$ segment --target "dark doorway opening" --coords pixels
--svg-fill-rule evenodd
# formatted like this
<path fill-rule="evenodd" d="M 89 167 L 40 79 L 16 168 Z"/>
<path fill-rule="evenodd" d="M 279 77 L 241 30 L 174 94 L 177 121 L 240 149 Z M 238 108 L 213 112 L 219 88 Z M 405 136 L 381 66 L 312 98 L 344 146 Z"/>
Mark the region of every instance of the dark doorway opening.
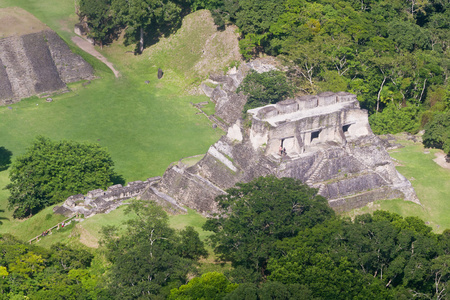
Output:
<path fill-rule="evenodd" d="M 352 124 L 347 124 L 349 125 L 344 125 L 342 128 L 344 133 L 348 132 L 349 128 L 351 125 Z"/>
<path fill-rule="evenodd" d="M 317 130 L 319 131 L 315 131 L 311 132 L 311 143 L 314 139 L 318 139 L 320 134 L 321 130 Z"/>

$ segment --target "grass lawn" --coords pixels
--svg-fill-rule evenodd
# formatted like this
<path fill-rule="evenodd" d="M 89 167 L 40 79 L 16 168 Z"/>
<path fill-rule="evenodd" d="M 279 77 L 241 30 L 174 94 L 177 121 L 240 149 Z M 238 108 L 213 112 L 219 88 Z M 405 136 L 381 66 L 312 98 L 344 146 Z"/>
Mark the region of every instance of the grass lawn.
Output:
<path fill-rule="evenodd" d="M 157 54 L 150 60 L 147 52 L 139 56 L 129 53 L 133 46 L 126 47 L 118 43 L 100 50 L 115 66 L 123 74 L 117 80 L 105 65 L 75 47 L 69 39 L 74 35 L 73 26 L 77 21 L 74 8 L 74 2 L 70 0 L 48 0 L 42 1 L 20 0 L 1 0 L 0 7 L 18 6 L 24 8 L 61 35 L 72 47 L 94 66 L 97 76 L 102 77 L 85 85 L 81 82 L 68 85 L 72 92 L 52 96 L 54 101 L 50 103 L 36 97 L 29 98 L 8 107 L 0 107 L 0 145 L 13 152 L 13 158 L 23 153 L 37 135 L 43 135 L 55 140 L 66 139 L 81 141 L 95 142 L 107 148 L 115 164 L 116 171 L 128 181 L 141 180 L 154 176 L 162 175 L 171 162 L 177 161 L 184 157 L 205 153 L 211 144 L 218 140 L 223 133 L 220 129 L 213 129 L 208 119 L 202 115 L 190 104 L 209 100 L 206 96 L 195 96 L 186 92 L 190 84 L 199 80 L 197 75 L 188 76 L 185 72 L 200 56 L 202 51 L 182 51 L 187 42 L 195 43 L 191 33 L 184 35 L 177 35 L 177 44 L 170 49 L 178 55 L 163 55 L 163 48 L 152 52 Z M 3 212 L 0 217 L 8 218 L 0 228 L 0 232 L 10 232 L 24 239 L 30 238 L 58 222 L 57 217 L 45 218 L 48 209 L 25 221 L 12 220 L 10 211 Z M 6 210 L 8 192 L 2 189 L 8 182 L 8 170 L 0 172 L 0 209 Z M 164 66 L 164 77 L 158 81 L 157 72 L 158 66 Z M 102 223 L 99 216 L 92 218 L 92 223 Z M 31 223 L 40 229 L 28 230 Z M 85 221 L 83 228 L 91 222 Z M 122 218 L 119 212 L 118 219 Z"/>
<path fill-rule="evenodd" d="M 402 199 L 377 201 L 370 205 L 363 208 L 354 210 L 347 214 L 351 216 L 363 213 L 372 212 L 378 209 L 385 210 L 399 214 L 403 216 L 415 216 L 419 217 L 430 225 L 436 233 L 441 233 L 446 229 L 450 229 L 450 215 L 449 211 L 450 197 L 450 170 L 441 167 L 433 161 L 435 154 L 439 150 L 430 150 L 427 155 L 422 144 L 409 141 L 402 141 L 404 148 L 394 150 L 389 153 L 393 158 L 397 159 L 401 166 L 397 167 L 398 171 L 408 179 L 410 180 L 422 205 L 418 205 L 412 202 L 401 200 Z"/>

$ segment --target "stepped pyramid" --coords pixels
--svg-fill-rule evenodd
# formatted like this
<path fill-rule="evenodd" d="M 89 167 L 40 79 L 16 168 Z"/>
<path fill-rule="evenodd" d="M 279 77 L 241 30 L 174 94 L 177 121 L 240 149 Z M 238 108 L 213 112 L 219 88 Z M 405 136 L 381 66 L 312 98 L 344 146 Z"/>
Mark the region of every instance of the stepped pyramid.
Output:
<path fill-rule="evenodd" d="M 93 78 L 93 68 L 78 55 L 72 53 L 67 44 L 54 32 L 28 13 L 18 8 L 0 9 L 0 23 L 9 28 L 3 30 L 0 39 L 0 105 L 10 104 L 33 95 L 46 95 L 50 93 L 65 90 L 67 83 Z"/>
<path fill-rule="evenodd" d="M 217 116 L 229 123 L 228 133 L 209 149 L 206 155 L 196 164 L 190 167 L 180 164 L 169 167 L 156 188 L 175 199 L 180 203 L 208 215 L 218 210 L 214 198 L 240 182 L 248 182 L 257 177 L 269 175 L 295 178 L 317 189 L 319 194 L 327 198 L 331 207 L 337 211 L 346 211 L 363 206 L 376 200 L 401 198 L 419 203 L 412 184 L 397 171 L 381 140 L 370 129 L 367 111 L 360 109 L 359 103 L 355 95 L 344 92 L 335 93 L 329 92 L 290 99 L 275 104 L 253 109 L 247 112 L 251 122 L 240 119 L 245 99 L 244 95 L 234 93 L 249 69 L 264 72 L 274 68 L 271 63 L 267 64 L 261 59 L 246 64 L 237 70 L 233 70 L 226 76 L 211 76 L 210 82 L 218 85 L 214 88 L 203 85 L 204 92 L 216 103 Z M 286 153 L 280 153 L 280 148 L 286 149 Z"/>

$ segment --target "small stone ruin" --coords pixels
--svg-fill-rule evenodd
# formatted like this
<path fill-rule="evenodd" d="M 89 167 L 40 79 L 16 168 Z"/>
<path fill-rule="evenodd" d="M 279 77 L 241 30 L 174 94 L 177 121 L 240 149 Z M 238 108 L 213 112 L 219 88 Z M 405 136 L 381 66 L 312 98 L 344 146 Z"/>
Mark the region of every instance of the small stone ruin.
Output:
<path fill-rule="evenodd" d="M 161 177 L 148 178 L 146 181 L 138 181 L 130 182 L 125 187 L 120 184 L 118 184 L 111 186 L 105 191 L 98 189 L 90 191 L 85 195 L 79 194 L 68 197 L 62 206 L 55 206 L 53 210 L 55 214 L 61 214 L 70 217 L 77 214 L 83 215 L 87 218 L 99 213 L 107 213 L 115 209 L 121 205 L 126 204 L 125 200 L 132 198 L 137 198 L 144 193 L 153 194 L 152 200 L 158 201 L 161 205 L 169 207 L 174 212 L 186 212 L 185 208 L 179 206 L 174 199 L 155 190 L 153 187 L 157 182 L 161 180 Z"/>

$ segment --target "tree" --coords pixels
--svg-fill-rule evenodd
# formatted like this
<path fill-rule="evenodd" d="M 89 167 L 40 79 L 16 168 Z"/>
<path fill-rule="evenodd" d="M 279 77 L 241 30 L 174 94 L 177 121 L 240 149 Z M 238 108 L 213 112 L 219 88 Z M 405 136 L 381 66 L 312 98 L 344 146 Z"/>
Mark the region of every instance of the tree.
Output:
<path fill-rule="evenodd" d="M 246 95 L 248 95 L 247 103 L 245 104 L 244 111 L 253 108 L 270 104 L 274 104 L 293 95 L 293 88 L 287 80 L 285 73 L 273 70 L 268 72 L 258 73 L 252 70 L 244 79 L 236 92 L 238 93 L 242 91 Z"/>
<path fill-rule="evenodd" d="M 423 138 L 423 142 L 426 147 L 430 147 L 442 149 L 448 154 L 450 154 L 450 111 L 444 114 L 438 114 L 434 117 L 432 121 L 425 126 L 425 132 Z"/>
<path fill-rule="evenodd" d="M 5 170 L 8 169 L 11 163 L 12 152 L 4 147 L 2 145 L 0 148 L 0 172 Z"/>
<path fill-rule="evenodd" d="M 185 229 L 180 232 L 181 242 L 179 246 L 179 252 L 182 257 L 196 260 L 202 257 L 207 257 L 208 253 L 202 240 L 200 240 L 198 232 L 191 226 L 187 226 Z"/>
<path fill-rule="evenodd" d="M 415 217 L 403 218 L 396 214 L 377 210 L 372 217 L 368 214 L 355 217 L 354 223 L 348 219 L 330 219 L 311 228 L 306 228 L 295 237 L 286 239 L 276 244 L 277 248 L 274 252 L 268 266 L 270 273 L 269 279 L 287 283 L 305 284 L 310 288 L 314 296 L 326 298 L 353 298 L 356 294 L 365 299 L 387 298 L 391 297 L 398 298 L 400 294 L 409 298 L 422 293 L 426 299 L 444 289 L 448 278 L 445 264 L 440 270 L 435 262 L 445 262 L 448 245 L 448 237 L 444 234 L 439 236 L 431 232 L 431 228 L 427 227 L 422 220 Z M 347 278 L 347 280 L 335 281 L 335 278 Z M 441 260 L 435 260 L 439 257 L 445 257 Z"/>
<path fill-rule="evenodd" d="M 248 183 L 238 183 L 235 188 L 228 189 L 226 194 L 216 198 L 221 211 L 216 218 L 208 219 L 203 228 L 213 232 L 210 238 L 215 251 L 221 259 L 232 261 L 233 267 L 238 267 L 235 273 L 249 272 L 256 281 L 258 276 L 266 276 L 266 266 L 275 242 L 284 238 L 295 236 L 301 228 L 311 227 L 325 220 L 334 215 L 325 198 L 317 195 L 317 189 L 312 189 L 297 180 L 290 178 L 278 178 L 271 176 L 258 178 Z"/>
<path fill-rule="evenodd" d="M 237 288 L 238 285 L 230 282 L 223 274 L 215 272 L 212 272 L 204 274 L 200 277 L 193 278 L 188 284 L 182 286 L 177 289 L 172 289 L 170 295 L 168 299 L 173 300 L 192 300 L 196 299 L 203 300 L 216 300 L 223 299 L 224 296 L 232 291 Z"/>
<path fill-rule="evenodd" d="M 33 143 L 24 154 L 16 158 L 11 166 L 9 175 L 11 183 L 6 186 L 11 195 L 8 199 L 10 209 L 15 209 L 14 216 L 20 218 L 34 213 L 42 208 L 62 201 L 71 195 L 82 193 L 98 188 L 105 188 L 111 184 L 116 175 L 113 169 L 113 162 L 106 150 L 97 144 L 79 143 L 72 141 L 53 141 L 40 135 Z"/>
<path fill-rule="evenodd" d="M 12 236 L 5 234 L 0 237 L 0 299 L 7 299 L 89 299 L 100 299 L 99 295 L 108 292 L 98 286 L 96 276 L 90 274 L 87 267 L 92 257 L 86 250 L 76 250 L 62 244 L 58 244 L 50 249 L 46 249 L 33 245 L 26 244 L 16 239 Z M 62 263 L 66 268 L 61 267 Z"/>
<path fill-rule="evenodd" d="M 119 236 L 117 227 L 104 227 L 103 232 L 103 238 L 102 243 L 107 247 L 107 257 L 112 263 L 109 278 L 109 289 L 116 299 L 133 299 L 137 298 L 146 299 L 159 299 L 168 295 L 170 290 L 179 286 L 187 281 L 186 277 L 189 272 L 194 272 L 195 261 L 187 257 L 198 257 L 198 253 L 205 253 L 204 248 L 199 247 L 196 241 L 193 253 L 186 253 L 185 249 L 190 249 L 184 243 L 175 230 L 169 227 L 167 215 L 162 208 L 155 203 L 151 202 L 133 202 L 126 208 L 126 213 L 132 213 L 137 216 L 127 222 L 126 234 Z M 192 236 L 188 228 L 187 232 Z"/>
<path fill-rule="evenodd" d="M 308 286 L 314 296 L 323 299 L 352 299 L 359 297 L 362 299 L 394 299 L 393 294 L 385 289 L 382 283 L 371 276 L 363 275 L 348 261 L 346 257 L 341 257 L 339 261 L 334 261 L 329 255 L 316 252 L 314 248 L 302 247 L 288 252 L 287 254 L 279 259 L 271 260 L 269 264 L 269 268 L 271 272 L 269 279 L 286 284 L 302 284 Z"/>
<path fill-rule="evenodd" d="M 66 245 L 59 243 L 57 243 L 51 246 L 53 253 L 51 257 L 51 261 L 56 265 L 59 265 L 64 270 L 80 269 L 84 268 L 89 267 L 94 256 L 86 250 L 80 249 L 81 250 L 71 248 Z"/>
<path fill-rule="evenodd" d="M 114 20 L 110 10 L 111 0 L 79 0 L 79 10 L 80 8 L 79 16 L 81 20 L 86 19 L 89 29 L 88 35 L 92 38 L 97 42 L 99 42 L 101 47 L 103 47 L 103 45 L 108 36 L 111 34 L 115 27 Z"/>
<path fill-rule="evenodd" d="M 405 132 L 409 132 L 413 133 L 417 132 L 419 127 L 418 112 L 418 106 L 408 105 L 405 107 L 401 107 L 394 103 L 389 103 L 385 109 L 381 113 L 373 114 L 369 116 L 369 120 L 372 129 L 375 134 L 380 134 Z"/>
<path fill-rule="evenodd" d="M 122 24 L 126 29 L 126 41 L 131 42 L 138 42 L 138 52 L 142 54 L 145 44 L 145 37 L 151 29 L 154 35 L 158 36 L 160 29 L 165 26 L 173 27 L 179 23 L 181 19 L 180 15 L 182 9 L 178 1 L 174 1 L 166 0 L 162 1 L 148 0 L 112 0 L 112 10 L 116 18 L 118 24 Z"/>

